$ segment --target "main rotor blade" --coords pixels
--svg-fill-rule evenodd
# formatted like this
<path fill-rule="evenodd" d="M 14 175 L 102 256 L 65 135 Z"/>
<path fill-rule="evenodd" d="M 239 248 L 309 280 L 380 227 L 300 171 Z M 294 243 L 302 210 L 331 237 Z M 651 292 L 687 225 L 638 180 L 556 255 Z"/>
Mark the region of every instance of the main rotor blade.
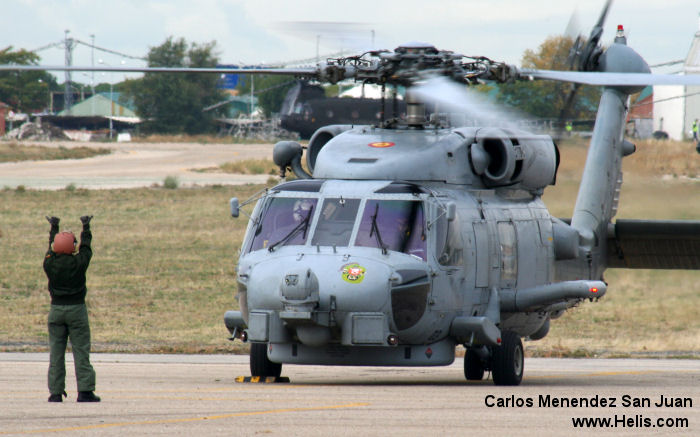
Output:
<path fill-rule="evenodd" d="M 664 74 L 630 73 L 592 72 L 561 71 L 526 69 L 520 69 L 518 78 L 526 80 L 530 79 L 551 80 L 598 86 L 635 86 L 658 85 L 700 85 L 700 75 L 678 75 Z"/>
<path fill-rule="evenodd" d="M 0 71 L 85 71 L 108 72 L 131 73 L 195 73 L 218 74 L 250 74 L 289 75 L 311 77 L 315 77 L 319 74 L 317 68 L 233 68 L 229 67 L 219 68 L 212 67 L 208 68 L 166 67 L 142 67 L 120 66 L 99 66 L 95 67 L 81 66 L 51 66 L 29 65 L 0 65 Z"/>

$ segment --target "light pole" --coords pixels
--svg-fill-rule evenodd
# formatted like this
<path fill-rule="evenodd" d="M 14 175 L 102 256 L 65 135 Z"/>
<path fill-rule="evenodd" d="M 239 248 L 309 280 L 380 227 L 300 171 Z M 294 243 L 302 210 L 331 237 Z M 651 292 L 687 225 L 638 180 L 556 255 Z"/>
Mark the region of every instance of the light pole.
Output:
<path fill-rule="evenodd" d="M 94 116 L 95 114 L 95 100 L 94 98 L 95 94 L 94 75 L 94 71 L 92 71 L 91 74 L 91 80 L 90 82 L 92 94 L 92 105 L 91 103 L 92 108 L 91 115 Z M 90 35 L 91 39 L 91 67 L 94 67 L 94 50 L 95 36 L 96 35 L 92 34 Z"/>
<path fill-rule="evenodd" d="M 113 89 L 113 85 L 110 81 L 110 107 L 109 128 L 109 136 L 110 140 L 113 139 L 113 122 L 114 110 Z"/>
<path fill-rule="evenodd" d="M 114 109 L 113 83 L 110 80 L 110 106 L 109 129 L 109 135 L 110 141 L 113 137 L 113 125 Z M 99 58 L 98 63 L 106 65 L 110 65 L 103 60 Z M 126 64 L 123 59 L 120 63 L 122 65 Z"/>
<path fill-rule="evenodd" d="M 38 81 L 41 85 L 46 87 L 48 99 L 47 104 L 50 106 L 45 110 L 50 116 L 53 112 L 53 95 L 50 89 L 49 83 L 46 82 L 45 83 L 43 79 L 38 79 Z"/>

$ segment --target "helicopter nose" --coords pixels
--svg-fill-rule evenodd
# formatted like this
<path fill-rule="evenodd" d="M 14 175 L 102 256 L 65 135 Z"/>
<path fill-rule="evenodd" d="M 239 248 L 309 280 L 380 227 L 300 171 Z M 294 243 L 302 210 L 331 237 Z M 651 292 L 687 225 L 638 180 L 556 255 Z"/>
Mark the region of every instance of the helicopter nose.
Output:
<path fill-rule="evenodd" d="M 283 302 L 296 305 L 301 305 L 305 306 L 318 304 L 319 300 L 319 283 L 317 277 L 310 268 L 297 268 L 289 271 L 285 274 L 280 286 L 280 292 Z"/>
<path fill-rule="evenodd" d="M 293 331 L 300 342 L 308 346 L 317 347 L 326 345 L 334 339 L 352 343 L 360 340 L 384 343 L 389 334 L 389 283 L 391 270 L 380 264 L 368 262 L 354 262 L 336 266 L 312 263 L 296 266 L 284 272 L 279 283 L 279 301 L 283 307 L 278 317 Z"/>
<path fill-rule="evenodd" d="M 319 325 L 315 323 L 311 323 L 313 319 L 314 310 L 318 308 L 320 301 L 318 278 L 311 268 L 294 268 L 286 272 L 280 284 L 280 292 L 281 300 L 284 306 L 284 311 L 280 314 L 290 325 L 295 327 L 297 336 L 302 343 L 308 346 L 323 346 L 331 340 L 331 333 L 329 327 Z"/>
<path fill-rule="evenodd" d="M 392 332 L 392 288 L 398 277 L 391 266 L 373 259 L 356 257 L 352 260 L 338 256 L 305 254 L 305 256 L 281 257 L 259 264 L 248 270 L 247 299 L 249 314 L 248 333 L 252 342 L 287 343 L 298 341 L 306 346 L 319 347 L 334 343 L 346 345 L 391 345 L 388 339 Z"/>

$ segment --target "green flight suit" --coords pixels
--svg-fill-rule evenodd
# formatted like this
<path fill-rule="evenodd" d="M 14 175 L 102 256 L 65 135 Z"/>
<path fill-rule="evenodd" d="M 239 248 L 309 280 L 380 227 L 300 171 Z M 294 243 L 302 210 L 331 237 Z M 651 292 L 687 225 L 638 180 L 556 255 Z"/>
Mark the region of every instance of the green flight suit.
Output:
<path fill-rule="evenodd" d="M 50 354 L 50 364 L 48 374 L 48 387 L 51 394 L 63 394 L 65 387 L 65 352 L 68 338 L 70 338 L 73 353 L 78 392 L 91 392 L 95 390 L 96 375 L 89 359 L 91 343 L 87 308 L 85 304 L 86 289 L 86 273 L 92 254 L 90 245 L 92 236 L 88 225 L 84 226 L 81 234 L 79 252 L 74 255 L 55 253 L 50 246 L 59 230 L 57 225 L 51 227 L 49 247 L 45 257 L 43 266 L 48 279 L 48 286 L 51 297 L 51 307 L 48 319 Z"/>

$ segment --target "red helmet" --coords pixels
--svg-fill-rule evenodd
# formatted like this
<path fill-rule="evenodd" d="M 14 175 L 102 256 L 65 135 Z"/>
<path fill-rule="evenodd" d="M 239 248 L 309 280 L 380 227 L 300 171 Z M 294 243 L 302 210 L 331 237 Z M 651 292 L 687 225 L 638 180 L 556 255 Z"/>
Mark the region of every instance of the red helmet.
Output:
<path fill-rule="evenodd" d="M 53 245 L 53 251 L 57 253 L 67 254 L 71 254 L 74 252 L 77 241 L 74 234 L 71 232 L 59 232 L 55 237 Z"/>

